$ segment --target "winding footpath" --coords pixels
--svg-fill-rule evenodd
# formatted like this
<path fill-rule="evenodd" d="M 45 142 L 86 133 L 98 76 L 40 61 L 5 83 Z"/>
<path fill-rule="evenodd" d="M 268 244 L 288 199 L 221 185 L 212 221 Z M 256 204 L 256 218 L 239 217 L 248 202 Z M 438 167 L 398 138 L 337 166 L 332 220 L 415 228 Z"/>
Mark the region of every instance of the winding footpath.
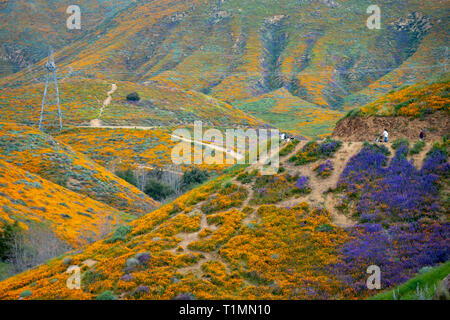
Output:
<path fill-rule="evenodd" d="M 109 92 L 107 92 L 107 97 L 104 101 L 101 108 L 100 109 L 99 113 L 98 118 L 94 119 L 90 121 L 90 127 L 102 127 L 102 124 L 101 119 L 104 109 L 111 103 L 112 99 L 112 95 L 117 89 L 117 85 L 113 83 Z"/>

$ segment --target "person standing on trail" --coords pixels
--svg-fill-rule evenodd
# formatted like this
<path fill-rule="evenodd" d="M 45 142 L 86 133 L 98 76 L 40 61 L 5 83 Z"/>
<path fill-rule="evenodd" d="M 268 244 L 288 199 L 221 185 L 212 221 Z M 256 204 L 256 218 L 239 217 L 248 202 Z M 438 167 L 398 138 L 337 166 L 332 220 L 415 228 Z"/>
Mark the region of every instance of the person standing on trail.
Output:
<path fill-rule="evenodd" d="M 419 138 L 422 142 L 424 138 L 424 131 L 422 128 L 419 135 Z"/>
<path fill-rule="evenodd" d="M 384 142 L 388 143 L 388 135 L 389 135 L 387 131 L 387 129 L 384 129 L 383 133 L 384 141 Z"/>

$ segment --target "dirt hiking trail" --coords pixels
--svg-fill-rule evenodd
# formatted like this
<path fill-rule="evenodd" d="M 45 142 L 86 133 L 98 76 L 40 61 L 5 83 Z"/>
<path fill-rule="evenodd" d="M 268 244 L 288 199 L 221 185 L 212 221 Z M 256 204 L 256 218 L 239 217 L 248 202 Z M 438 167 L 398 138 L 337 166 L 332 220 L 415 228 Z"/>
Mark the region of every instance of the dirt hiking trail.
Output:
<path fill-rule="evenodd" d="M 107 97 L 104 101 L 101 108 L 100 109 L 99 114 L 97 118 L 90 121 L 90 127 L 101 127 L 102 125 L 101 119 L 104 109 L 111 103 L 112 99 L 112 95 L 117 89 L 117 85 L 113 83 L 111 87 L 111 90 L 107 92 Z"/>

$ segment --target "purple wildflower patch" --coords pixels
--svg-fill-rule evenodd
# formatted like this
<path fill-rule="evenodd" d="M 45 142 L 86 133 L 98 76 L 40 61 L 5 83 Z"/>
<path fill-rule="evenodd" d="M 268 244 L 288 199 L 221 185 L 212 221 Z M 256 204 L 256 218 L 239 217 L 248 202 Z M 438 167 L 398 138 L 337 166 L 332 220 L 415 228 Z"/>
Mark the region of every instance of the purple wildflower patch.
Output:
<path fill-rule="evenodd" d="M 448 173 L 449 164 L 444 152 L 434 149 L 427 157 L 421 170 L 417 170 L 406 158 L 408 150 L 406 145 L 401 145 L 387 168 L 386 166 L 386 150 L 373 146 L 365 146 L 362 151 L 350 159 L 339 180 L 338 186 L 347 192 L 347 199 L 354 199 L 356 203 L 355 213 L 359 221 L 349 232 L 353 238 L 340 249 L 342 261 L 334 266 L 334 271 L 348 285 L 360 293 L 366 290 L 365 283 L 367 277 L 366 268 L 371 265 L 380 266 L 382 273 L 382 285 L 384 289 L 402 283 L 416 273 L 421 267 L 447 261 L 450 255 L 450 245 L 448 241 L 450 234 L 450 224 L 439 219 L 440 206 L 439 189 L 439 180 Z"/>
<path fill-rule="evenodd" d="M 296 191 L 303 193 L 307 193 L 311 192 L 311 187 L 309 182 L 309 178 L 306 176 L 300 176 L 297 181 L 295 185 L 295 186 L 298 190 Z"/>

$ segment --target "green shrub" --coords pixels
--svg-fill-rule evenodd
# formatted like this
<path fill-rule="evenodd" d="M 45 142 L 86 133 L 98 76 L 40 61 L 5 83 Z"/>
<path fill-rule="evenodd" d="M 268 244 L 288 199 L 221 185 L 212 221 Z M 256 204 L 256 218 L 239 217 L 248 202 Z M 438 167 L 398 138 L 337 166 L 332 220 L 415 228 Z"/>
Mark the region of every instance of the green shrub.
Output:
<path fill-rule="evenodd" d="M 306 144 L 303 148 L 289 159 L 290 162 L 294 162 L 296 166 L 297 165 L 303 165 L 309 163 L 314 162 L 321 158 L 325 159 L 328 158 L 333 157 L 335 152 L 342 146 L 342 141 L 326 138 L 320 145 L 315 141 L 311 141 Z"/>
<path fill-rule="evenodd" d="M 117 298 L 117 297 L 112 291 L 108 290 L 103 292 L 96 297 L 96 300 L 116 300 Z"/>
<path fill-rule="evenodd" d="M 194 185 L 203 183 L 204 182 L 209 178 L 209 175 L 207 171 L 196 168 L 193 168 L 193 169 L 185 171 L 185 172 L 182 179 L 182 188 L 186 190 Z"/>
<path fill-rule="evenodd" d="M 28 297 L 32 295 L 32 291 L 28 290 L 24 290 L 20 295 L 20 297 L 25 298 L 23 297 Z"/>
<path fill-rule="evenodd" d="M 152 198 L 158 201 L 160 201 L 174 194 L 175 192 L 169 185 L 165 184 L 162 183 L 154 179 L 150 179 L 147 183 L 144 189 L 144 192 Z"/>
<path fill-rule="evenodd" d="M 244 172 L 238 175 L 237 180 L 241 182 L 243 184 L 247 184 L 252 182 L 253 178 L 257 175 L 258 171 L 256 170 L 254 170 L 250 172 Z"/>
<path fill-rule="evenodd" d="M 133 92 L 133 93 L 128 94 L 126 98 L 129 101 L 139 101 L 140 99 L 140 97 L 138 93 L 137 92 Z"/>
<path fill-rule="evenodd" d="M 329 224 L 322 224 L 318 226 L 315 229 L 316 232 L 329 232 L 333 231 L 333 226 Z"/>
<path fill-rule="evenodd" d="M 407 139 L 403 138 L 400 138 L 398 139 L 394 141 L 393 140 L 392 147 L 395 151 L 396 150 L 402 145 L 406 145 L 406 146 L 408 149 L 410 144 L 409 141 Z"/>
<path fill-rule="evenodd" d="M 17 221 L 16 220 L 13 224 L 6 222 L 0 227 L 0 260 L 5 260 L 8 258 L 11 248 L 12 241 L 18 232 L 20 232 L 20 229 Z"/>
<path fill-rule="evenodd" d="M 123 225 L 119 225 L 115 230 L 113 235 L 110 239 L 104 240 L 108 243 L 113 243 L 119 241 L 124 241 L 126 236 L 132 231 L 132 227 L 131 226 Z"/>
<path fill-rule="evenodd" d="M 221 191 L 230 189 L 232 187 L 233 183 L 230 181 L 228 181 L 224 183 L 221 189 Z"/>
<path fill-rule="evenodd" d="M 116 171 L 115 174 L 122 179 L 135 186 L 137 186 L 137 181 L 135 176 L 133 172 L 129 167 L 127 170 L 123 171 Z"/>
<path fill-rule="evenodd" d="M 412 155 L 420 153 L 423 149 L 426 143 L 424 141 L 420 140 L 418 140 L 414 145 L 412 149 L 410 150 L 410 154 Z"/>

